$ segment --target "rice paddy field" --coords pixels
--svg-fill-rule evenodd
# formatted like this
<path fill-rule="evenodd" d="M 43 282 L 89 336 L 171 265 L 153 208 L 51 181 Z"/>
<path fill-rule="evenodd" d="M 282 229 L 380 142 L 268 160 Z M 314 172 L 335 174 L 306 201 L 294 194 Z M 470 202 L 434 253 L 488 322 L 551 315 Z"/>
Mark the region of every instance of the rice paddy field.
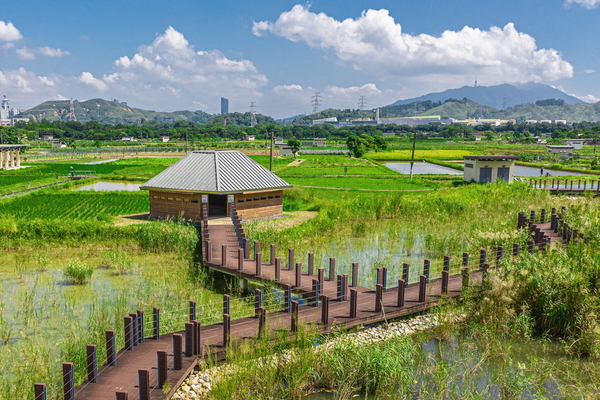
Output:
<path fill-rule="evenodd" d="M 64 184 L 0 201 L 0 399 L 32 399 L 33 382 L 48 382 L 52 399 L 60 398 L 61 362 L 72 361 L 77 365 L 76 378 L 79 384 L 84 378 L 85 344 L 97 343 L 100 356 L 105 329 L 116 329 L 118 341 L 122 339 L 122 317 L 135 310 L 159 307 L 165 329 L 179 329 L 186 318 L 188 300 L 196 300 L 203 325 L 219 319 L 223 292 L 233 293 L 232 308 L 235 319 L 253 313 L 252 302 L 237 292 L 236 283 L 217 281 L 205 273 L 199 262 L 198 235 L 196 228 L 175 222 L 145 221 L 123 224 L 120 215 L 148 212 L 148 200 L 146 192 L 100 192 L 71 190 L 72 184 Z M 396 279 L 403 261 L 411 264 L 411 280 L 415 278 L 424 257 L 432 260 L 432 274 L 439 274 L 443 254 L 457 261 L 464 250 L 472 253 L 499 245 L 524 244 L 528 235 L 515 229 L 518 211 L 565 206 L 574 211 L 568 217 L 581 226 L 583 232 L 598 243 L 598 208 L 596 198 L 555 197 L 522 184 L 454 185 L 451 177 L 441 181 L 417 176 L 414 183 L 373 161 L 349 159 L 341 156 L 311 157 L 298 164 L 292 157 L 275 159 L 274 171 L 292 183 L 341 188 L 348 191 L 297 187 L 285 193 L 284 210 L 314 211 L 316 216 L 295 226 L 277 225 L 267 221 L 247 225 L 247 235 L 265 247 L 274 242 L 281 248 L 294 247 L 299 263 L 309 250 L 315 253 L 317 266 L 324 266 L 329 257 L 336 257 L 338 273 L 348 273 L 351 262 L 359 262 L 361 272 L 359 284 L 373 287 L 375 267 L 389 267 L 390 280 Z M 563 339 L 568 348 L 582 350 L 572 357 L 597 357 L 597 333 L 587 325 L 572 329 L 574 319 L 558 318 L 561 309 L 575 318 L 588 318 L 598 310 L 596 288 L 600 278 L 597 253 L 583 251 L 529 262 L 510 270 L 514 289 L 509 305 L 494 291 L 487 295 L 494 306 L 465 308 L 463 312 L 477 322 L 469 328 L 485 338 L 486 321 L 493 315 L 503 315 L 502 324 L 493 324 L 492 334 L 524 325 L 528 332 L 544 332 L 544 314 L 565 328 L 551 337 Z M 45 179 L 68 173 L 70 169 L 94 169 L 104 179 L 144 182 L 178 159 L 131 158 L 92 166 L 65 162 L 36 164 L 31 168 L 0 173 L 0 191 L 9 189 L 29 169 Z M 578 283 L 586 295 L 578 295 L 575 285 L 569 286 L 571 303 L 543 284 L 548 281 L 560 286 L 561 279 Z M 286 388 L 293 376 L 274 373 L 272 387 Z M 240 390 L 256 384 L 249 375 L 234 381 Z M 559 273 L 555 276 L 536 273 L 546 267 L 551 263 Z M 431 364 L 425 370 L 444 376 L 441 364 Z M 330 377 L 328 389 L 339 387 L 343 378 Z M 422 192 L 399 192 L 402 187 L 433 189 Z M 77 270 L 92 272 L 75 285 Z M 373 364 L 363 371 L 381 367 L 390 361 L 382 356 L 382 364 Z M 537 312 L 550 304 L 556 305 L 552 313 Z M 520 271 L 527 271 L 529 279 L 515 279 Z M 475 294 L 472 304 L 488 304 Z M 263 165 L 268 165 L 268 157 L 254 156 Z M 352 359 L 352 355 L 339 350 L 341 359 Z M 276 294 L 266 302 L 277 308 Z M 273 398 L 260 391 L 252 398 Z M 586 269 L 571 260 L 588 261 Z M 352 189 L 393 189 L 389 192 Z M 403 341 L 400 348 L 416 351 Z M 452 272 L 458 272 L 458 263 L 452 262 Z M 523 306 L 526 298 L 535 309 Z M 494 283 L 499 291 L 505 281 Z M 343 166 L 348 165 L 348 176 L 344 176 Z M 378 349 L 364 354 L 382 354 Z M 251 392 L 237 391 L 238 397 Z M 399 373 L 394 379 L 410 376 Z M 285 389 L 280 396 L 289 397 Z M 511 312 L 498 314 L 504 308 Z M 300 389 L 293 397 L 303 395 Z M 580 304 L 584 313 L 576 311 Z"/>

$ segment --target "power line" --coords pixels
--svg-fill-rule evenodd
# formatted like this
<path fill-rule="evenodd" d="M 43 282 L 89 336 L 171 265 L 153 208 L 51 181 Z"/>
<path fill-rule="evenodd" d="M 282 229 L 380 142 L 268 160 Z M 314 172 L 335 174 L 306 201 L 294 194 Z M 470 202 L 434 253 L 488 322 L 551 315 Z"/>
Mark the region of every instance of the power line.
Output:
<path fill-rule="evenodd" d="M 311 103 L 313 107 L 313 114 L 317 113 L 319 112 L 319 108 L 321 104 L 321 97 L 319 92 L 315 92 L 315 93 L 311 98 Z"/>

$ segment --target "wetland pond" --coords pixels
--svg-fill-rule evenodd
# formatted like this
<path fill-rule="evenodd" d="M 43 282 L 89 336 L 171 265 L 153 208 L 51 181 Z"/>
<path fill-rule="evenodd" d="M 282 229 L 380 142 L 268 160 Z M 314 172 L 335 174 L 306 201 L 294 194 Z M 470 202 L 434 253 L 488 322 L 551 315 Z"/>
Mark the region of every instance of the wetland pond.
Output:
<path fill-rule="evenodd" d="M 440 165 L 423 162 L 414 162 L 413 174 L 430 174 L 453 175 L 463 175 L 463 171 Z M 514 168 L 514 175 L 522 177 L 540 177 L 540 168 L 516 165 Z M 396 162 L 392 163 L 385 163 L 384 165 L 391 169 L 404 175 L 410 174 L 410 163 L 406 162 Z M 574 172 L 548 169 L 544 168 L 544 173 L 548 173 L 552 176 L 556 177 L 563 176 L 581 176 L 592 175 L 590 174 L 578 173 Z"/>
<path fill-rule="evenodd" d="M 87 190 L 98 191 L 138 191 L 141 185 L 140 183 L 103 181 L 76 187 L 72 190 L 81 191 Z"/>
<path fill-rule="evenodd" d="M 566 398 L 561 393 L 560 377 L 544 376 L 540 364 L 562 365 L 568 360 L 575 361 L 564 354 L 559 345 L 548 341 L 534 340 L 500 340 L 496 345 L 500 354 L 496 354 L 485 344 L 465 336 L 459 339 L 455 337 L 442 341 L 435 339 L 424 342 L 419 345 L 419 352 L 414 369 L 408 373 L 412 383 L 409 387 L 412 393 L 412 398 L 424 398 L 430 396 L 437 398 L 473 398 L 504 399 L 508 388 L 515 399 L 533 399 L 544 398 L 561 399 Z M 336 393 L 331 391 L 321 391 L 303 397 L 310 400 L 329 400 L 337 398 Z M 376 398 L 372 395 L 356 392 L 348 398 L 365 399 Z"/>

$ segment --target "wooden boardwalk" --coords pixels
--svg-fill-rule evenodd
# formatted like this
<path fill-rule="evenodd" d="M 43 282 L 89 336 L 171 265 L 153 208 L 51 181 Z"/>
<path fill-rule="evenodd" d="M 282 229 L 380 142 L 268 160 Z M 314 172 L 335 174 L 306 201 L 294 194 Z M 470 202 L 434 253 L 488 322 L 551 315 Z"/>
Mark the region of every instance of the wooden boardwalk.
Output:
<path fill-rule="evenodd" d="M 397 286 L 383 291 L 359 286 L 351 287 L 356 297 L 355 317 L 350 318 L 352 304 L 350 292 L 345 293 L 345 300 L 338 298 L 340 281 L 322 278 L 321 295 L 327 297 L 314 306 L 315 293 L 312 281 L 320 279 L 318 270 L 309 275 L 306 264 L 300 276 L 295 269 L 288 268 L 289 261 L 287 257 L 280 271 L 280 277 L 274 284 L 286 289 L 289 284 L 296 294 L 306 299 L 305 305 L 298 308 L 297 318 L 299 322 L 325 333 L 335 327 L 349 328 L 382 321 L 407 315 L 428 309 L 445 297 L 456 297 L 460 295 L 463 279 L 460 275 L 448 276 L 447 293 L 442 295 L 442 279 L 433 279 L 426 285 L 422 276 L 420 283 L 412 283 L 402 290 Z M 148 338 L 130 350 L 119 350 L 116 366 L 104 366 L 99 369 L 97 383 L 87 382 L 77 388 L 74 395 L 79 399 L 114 400 L 117 392 L 127 393 L 129 399 L 139 399 L 138 370 L 149 370 L 150 399 L 160 399 L 169 398 L 189 374 L 200 359 L 208 354 L 223 355 L 226 323 L 200 327 L 200 354 L 183 358 L 181 369 L 173 370 L 174 356 L 173 333 L 162 335 L 159 340 Z M 234 226 L 230 224 L 210 225 L 210 238 L 212 252 L 205 264 L 210 269 L 245 279 L 257 281 L 274 281 L 276 272 L 275 260 L 262 261 L 259 265 L 255 259 L 239 260 L 240 244 Z M 229 340 L 252 340 L 258 336 L 261 317 L 250 317 L 230 321 Z M 285 311 L 267 312 L 263 332 L 273 335 L 278 330 L 292 331 L 293 313 Z M 157 354 L 160 350 L 168 353 L 168 369 L 167 380 L 171 389 L 168 394 L 158 387 Z M 469 282 L 477 284 L 481 279 L 481 271 L 469 272 Z M 403 305 L 399 305 L 399 292 L 404 294 Z M 302 280 L 297 286 L 298 275 Z M 117 344 L 117 348 L 121 348 L 123 344 Z M 223 263 L 223 254 L 227 259 Z"/>

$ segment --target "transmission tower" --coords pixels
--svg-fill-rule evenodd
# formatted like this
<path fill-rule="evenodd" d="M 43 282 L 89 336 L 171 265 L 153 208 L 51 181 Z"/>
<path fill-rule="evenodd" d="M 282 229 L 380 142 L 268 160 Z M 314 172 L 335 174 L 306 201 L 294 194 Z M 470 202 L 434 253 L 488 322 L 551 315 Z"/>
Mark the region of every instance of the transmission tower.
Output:
<path fill-rule="evenodd" d="M 367 104 L 367 100 L 365 96 L 360 96 L 359 100 L 358 105 L 360 111 L 363 112 L 365 111 L 365 105 Z"/>
<path fill-rule="evenodd" d="M 77 121 L 75 113 L 74 102 L 73 103 L 73 98 L 70 98 L 70 112 L 68 118 L 69 116 L 69 121 Z"/>
<path fill-rule="evenodd" d="M 250 126 L 253 127 L 257 124 L 255 113 L 255 109 L 256 105 L 255 102 L 251 102 L 250 105 L 250 109 L 251 117 Z"/>
<path fill-rule="evenodd" d="M 314 114 L 319 112 L 319 108 L 321 104 L 321 97 L 319 92 L 315 92 L 315 93 L 311 98 L 311 103 L 313 107 L 313 111 L 311 112 Z"/>

